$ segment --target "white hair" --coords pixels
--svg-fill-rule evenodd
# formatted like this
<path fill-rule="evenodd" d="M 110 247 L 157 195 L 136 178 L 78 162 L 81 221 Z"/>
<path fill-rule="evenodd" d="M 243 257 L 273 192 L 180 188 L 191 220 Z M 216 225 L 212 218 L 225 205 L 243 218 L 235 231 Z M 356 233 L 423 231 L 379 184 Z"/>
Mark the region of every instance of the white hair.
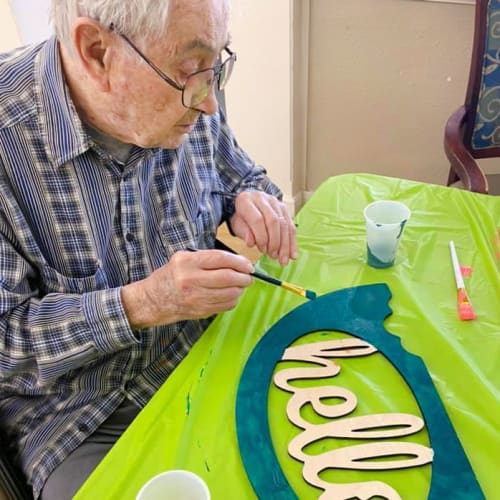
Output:
<path fill-rule="evenodd" d="M 71 26 L 78 17 L 88 17 L 100 22 L 105 28 L 113 25 L 118 32 L 125 34 L 131 38 L 154 39 L 164 34 L 167 23 L 169 0 L 51 0 L 50 11 L 50 17 L 56 36 L 67 48 L 71 48 Z"/>

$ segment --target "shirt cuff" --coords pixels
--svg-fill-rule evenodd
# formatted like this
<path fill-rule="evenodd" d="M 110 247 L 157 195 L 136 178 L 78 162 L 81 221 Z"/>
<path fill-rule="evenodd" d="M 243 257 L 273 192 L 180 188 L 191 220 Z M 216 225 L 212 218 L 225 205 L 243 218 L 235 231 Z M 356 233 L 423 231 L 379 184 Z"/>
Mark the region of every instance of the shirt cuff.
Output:
<path fill-rule="evenodd" d="M 83 297 L 83 312 L 94 340 L 95 345 L 98 351 L 105 353 L 111 353 L 141 342 L 134 334 L 130 326 L 121 302 L 121 288 L 114 288 L 87 293 Z"/>

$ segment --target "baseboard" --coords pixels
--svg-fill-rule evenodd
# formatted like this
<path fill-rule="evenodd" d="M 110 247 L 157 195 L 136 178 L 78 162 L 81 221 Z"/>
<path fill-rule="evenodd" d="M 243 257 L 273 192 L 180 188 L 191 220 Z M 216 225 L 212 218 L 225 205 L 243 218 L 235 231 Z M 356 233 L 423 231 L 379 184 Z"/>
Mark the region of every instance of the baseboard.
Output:
<path fill-rule="evenodd" d="M 293 216 L 295 215 L 303 204 L 302 197 L 302 192 L 300 192 L 291 197 L 285 195 L 283 199 L 283 201 L 285 204 L 290 215 Z"/>
<path fill-rule="evenodd" d="M 488 194 L 491 195 L 496 195 L 496 196 L 500 195 L 500 174 L 486 174 L 486 178 L 488 182 Z M 461 189 L 464 189 L 463 183 L 460 180 L 450 185 L 450 187 Z"/>
<path fill-rule="evenodd" d="M 500 174 L 488 174 L 486 175 L 488 182 L 489 190 L 489 194 L 492 195 L 500 195 Z"/>

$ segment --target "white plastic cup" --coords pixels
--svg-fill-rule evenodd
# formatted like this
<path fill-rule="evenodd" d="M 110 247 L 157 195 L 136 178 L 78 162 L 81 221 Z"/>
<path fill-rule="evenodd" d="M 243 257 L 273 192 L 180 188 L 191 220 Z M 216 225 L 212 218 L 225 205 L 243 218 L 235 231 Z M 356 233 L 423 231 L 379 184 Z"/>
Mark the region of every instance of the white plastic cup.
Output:
<path fill-rule="evenodd" d="M 202 478 L 192 472 L 184 470 L 171 470 L 159 474 L 150 479 L 141 489 L 137 495 L 135 500 L 210 500 L 210 493 L 206 484 Z"/>
<path fill-rule="evenodd" d="M 367 241 L 367 261 L 370 266 L 376 268 L 386 268 L 392 266 L 394 263 L 399 242 L 406 224 L 411 214 L 409 208 L 402 203 L 390 200 L 380 200 L 369 204 L 365 208 L 363 213 L 366 221 Z"/>

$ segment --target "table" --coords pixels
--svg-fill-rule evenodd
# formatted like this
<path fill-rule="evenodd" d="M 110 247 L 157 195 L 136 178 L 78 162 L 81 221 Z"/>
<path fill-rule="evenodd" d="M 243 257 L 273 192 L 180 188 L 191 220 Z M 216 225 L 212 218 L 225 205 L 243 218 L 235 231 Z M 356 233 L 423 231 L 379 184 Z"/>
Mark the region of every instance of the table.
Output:
<path fill-rule="evenodd" d="M 499 445 L 500 317 L 500 261 L 495 241 L 500 227 L 500 198 L 411 181 L 366 174 L 333 176 L 322 184 L 296 217 L 300 257 L 284 269 L 266 257 L 259 261 L 258 270 L 316 291 L 320 299 L 329 292 L 363 285 L 386 284 L 392 294 L 389 305 L 393 313 L 383 322 L 386 330 L 400 339 L 405 349 L 423 360 L 484 495 L 487 499 L 499 498 L 497 482 Z M 257 498 L 245 470 L 238 444 L 235 410 L 239 381 L 250 354 L 272 326 L 307 301 L 303 298 L 257 280 L 245 292 L 237 308 L 219 316 L 82 487 L 76 499 L 133 499 L 143 483 L 159 472 L 174 468 L 188 469 L 205 478 L 214 500 Z M 344 361 L 341 377 L 328 383 L 348 388 L 357 395 L 357 406 L 352 415 L 396 412 L 422 416 L 418 403 L 402 377 L 381 353 Z M 366 265 L 365 231 L 362 208 L 375 199 L 395 199 L 408 205 L 412 212 L 401 241 L 395 267 L 375 270 Z M 272 445 L 285 476 L 298 499 L 318 498 L 322 491 L 306 483 L 301 476 L 303 464 L 288 456 L 287 444 L 301 432 L 285 417 L 290 394 L 270 384 L 268 406 Z M 385 481 L 404 499 L 427 499 L 431 480 L 432 464 L 389 471 L 328 470 L 322 477 L 331 482 Z M 473 267 L 473 274 L 464 281 L 478 317 L 475 321 L 459 321 L 457 313 L 455 284 L 447 243 L 453 238 L 461 264 Z M 296 340 L 298 344 L 351 337 L 342 332 L 316 331 Z M 311 453 L 319 453 L 344 441 L 332 439 L 311 445 Z M 425 430 L 401 440 L 429 446 L 429 434 Z M 309 407 L 304 409 L 304 418 L 322 421 Z M 275 478 L 269 470 L 269 487 Z M 455 482 L 463 480 L 458 473 Z"/>

